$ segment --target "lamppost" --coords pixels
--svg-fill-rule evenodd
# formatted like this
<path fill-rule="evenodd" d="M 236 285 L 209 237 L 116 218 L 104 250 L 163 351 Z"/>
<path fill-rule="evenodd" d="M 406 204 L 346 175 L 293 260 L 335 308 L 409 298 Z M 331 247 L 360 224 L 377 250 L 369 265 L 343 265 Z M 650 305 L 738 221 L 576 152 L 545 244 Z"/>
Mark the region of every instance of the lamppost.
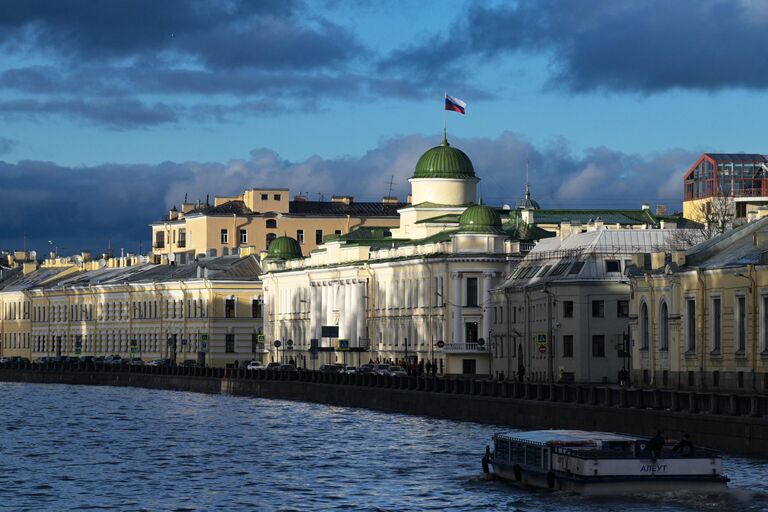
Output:
<path fill-rule="evenodd" d="M 488 356 L 489 374 L 490 378 L 493 378 L 492 363 L 492 350 L 491 346 L 492 342 L 491 340 L 492 334 L 492 329 L 489 329 L 488 334 Z"/>

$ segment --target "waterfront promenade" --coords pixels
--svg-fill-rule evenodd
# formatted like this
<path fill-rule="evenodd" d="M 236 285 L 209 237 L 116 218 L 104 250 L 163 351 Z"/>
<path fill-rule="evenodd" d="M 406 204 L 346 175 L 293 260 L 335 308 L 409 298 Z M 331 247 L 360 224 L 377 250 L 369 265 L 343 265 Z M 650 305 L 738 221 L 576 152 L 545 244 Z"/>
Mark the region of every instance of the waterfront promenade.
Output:
<path fill-rule="evenodd" d="M 431 377 L 394 377 L 368 374 L 362 375 L 332 374 L 301 370 L 292 372 L 231 370 L 218 368 L 142 367 L 45 366 L 33 365 L 0 368 L 0 381 L 123 386 L 286 399 L 410 414 L 523 428 L 572 428 L 623 432 L 649 436 L 662 428 L 670 439 L 689 432 L 697 444 L 717 448 L 729 453 L 762 456 L 768 452 L 768 396 L 651 389 L 627 389 L 605 386 L 568 385 Z"/>

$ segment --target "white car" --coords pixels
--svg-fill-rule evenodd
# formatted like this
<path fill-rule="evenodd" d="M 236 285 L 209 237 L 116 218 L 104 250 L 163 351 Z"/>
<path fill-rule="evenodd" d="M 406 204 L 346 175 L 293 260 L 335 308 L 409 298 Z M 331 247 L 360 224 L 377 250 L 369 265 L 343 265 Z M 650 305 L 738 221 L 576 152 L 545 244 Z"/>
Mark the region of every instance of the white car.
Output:
<path fill-rule="evenodd" d="M 407 376 L 407 373 L 403 367 L 397 366 L 390 366 L 388 369 L 388 375 L 393 376 Z"/>
<path fill-rule="evenodd" d="M 342 369 L 340 373 L 351 374 L 356 374 L 357 372 L 357 368 L 353 366 L 347 365 Z"/>
<path fill-rule="evenodd" d="M 249 362 L 246 367 L 247 370 L 258 370 L 265 369 L 265 367 L 262 362 L 253 360 Z"/>

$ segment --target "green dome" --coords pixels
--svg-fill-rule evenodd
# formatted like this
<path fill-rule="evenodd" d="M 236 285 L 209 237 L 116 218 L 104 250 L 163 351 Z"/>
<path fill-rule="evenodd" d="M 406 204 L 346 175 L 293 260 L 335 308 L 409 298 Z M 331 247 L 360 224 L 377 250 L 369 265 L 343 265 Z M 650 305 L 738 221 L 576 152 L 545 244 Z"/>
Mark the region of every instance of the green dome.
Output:
<path fill-rule="evenodd" d="M 503 234 L 502 221 L 498 212 L 494 209 L 481 203 L 468 207 L 462 214 L 459 219 L 459 233 L 465 233 Z"/>
<path fill-rule="evenodd" d="M 474 168 L 472 163 L 468 156 L 462 151 L 449 145 L 445 132 L 441 145 L 432 148 L 425 152 L 417 162 L 413 178 L 442 178 L 465 179 L 475 178 Z"/>
<path fill-rule="evenodd" d="M 279 259 L 284 260 L 298 259 L 303 257 L 300 245 L 295 239 L 287 236 L 283 236 L 274 239 L 269 245 L 267 253 L 266 259 L 271 260 Z"/>

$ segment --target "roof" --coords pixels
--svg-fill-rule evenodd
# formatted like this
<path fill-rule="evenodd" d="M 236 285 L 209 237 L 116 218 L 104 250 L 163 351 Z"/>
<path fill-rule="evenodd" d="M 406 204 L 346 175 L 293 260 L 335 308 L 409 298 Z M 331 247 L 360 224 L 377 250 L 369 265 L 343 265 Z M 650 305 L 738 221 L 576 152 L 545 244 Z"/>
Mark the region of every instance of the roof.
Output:
<path fill-rule="evenodd" d="M 632 441 L 645 438 L 614 433 L 574 430 L 537 430 L 539 431 L 515 432 L 506 432 L 498 433 L 495 435 L 515 440 L 519 440 L 537 444 L 560 443 L 581 443 L 590 442 L 597 443 L 605 441 Z"/>
<path fill-rule="evenodd" d="M 563 222 L 576 222 L 585 224 L 599 220 L 606 224 L 637 225 L 649 224 L 654 226 L 658 224 L 658 219 L 648 210 L 545 210 L 534 210 L 533 214 L 534 224 L 560 224 Z"/>
<path fill-rule="evenodd" d="M 739 267 L 749 264 L 759 264 L 768 262 L 768 246 L 762 243 L 756 243 L 755 239 L 759 233 L 764 237 L 768 237 L 768 216 L 749 223 L 744 224 L 718 236 L 698 244 L 686 251 L 686 265 L 695 267 L 706 268 Z"/>
<path fill-rule="evenodd" d="M 288 236 L 283 236 L 275 239 L 269 244 L 268 251 L 266 259 L 273 260 L 284 260 L 299 259 L 303 257 L 301 248 L 298 241 Z"/>
<path fill-rule="evenodd" d="M 419 159 L 416 165 L 413 178 L 438 178 L 461 179 L 470 179 L 475 178 L 474 168 L 472 163 L 468 156 L 462 151 L 450 145 L 444 132 L 443 140 L 441 144 L 430 149 L 423 154 Z"/>
<path fill-rule="evenodd" d="M 348 204 L 341 202 L 313 201 L 291 201 L 289 204 L 289 215 L 295 215 L 318 216 L 344 216 L 348 215 L 366 217 L 389 217 L 398 218 L 398 210 L 409 205 L 405 203 L 361 202 L 352 202 Z"/>
<path fill-rule="evenodd" d="M 717 163 L 737 163 L 741 162 L 762 163 L 768 163 L 768 159 L 762 154 L 743 153 L 705 153 L 705 155 L 711 158 Z"/>
<path fill-rule="evenodd" d="M 464 211 L 459 218 L 459 233 L 466 233 L 503 234 L 501 217 L 495 209 L 481 203 L 471 206 Z"/>

